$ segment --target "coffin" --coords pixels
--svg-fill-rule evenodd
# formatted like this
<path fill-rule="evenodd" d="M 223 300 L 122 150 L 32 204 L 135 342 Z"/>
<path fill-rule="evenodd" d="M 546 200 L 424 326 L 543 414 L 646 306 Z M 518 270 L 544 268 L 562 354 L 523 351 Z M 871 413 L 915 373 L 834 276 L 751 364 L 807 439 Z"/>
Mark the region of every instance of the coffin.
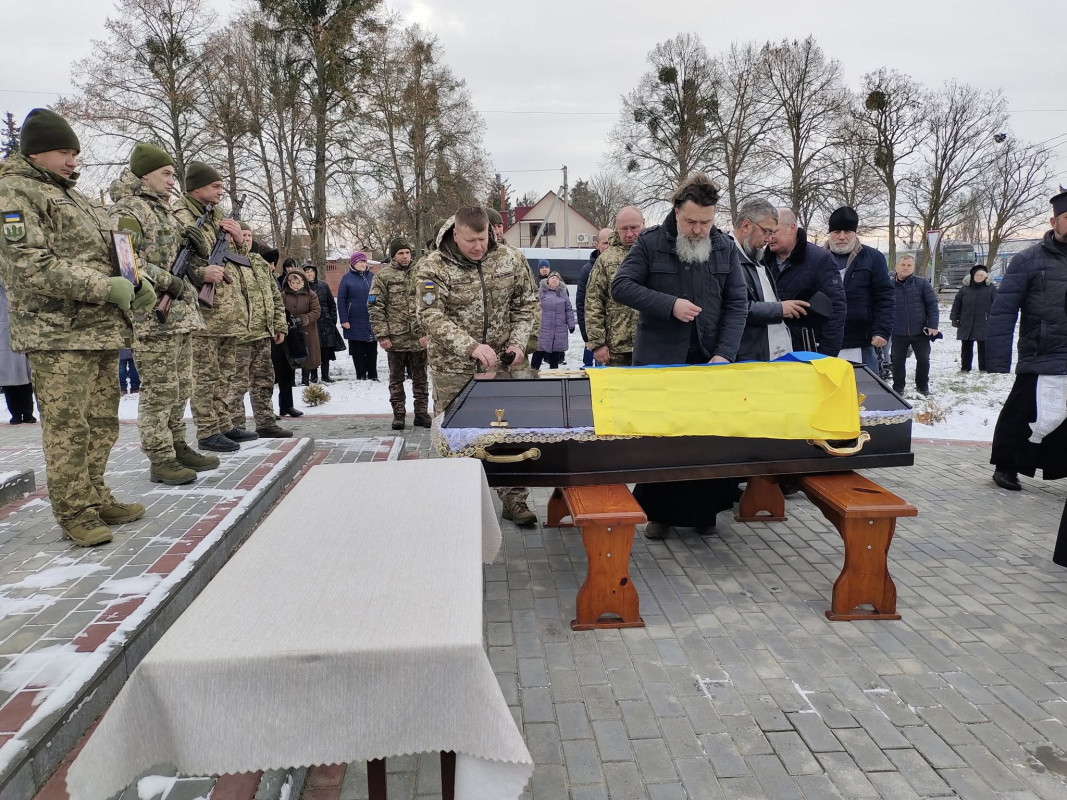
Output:
<path fill-rule="evenodd" d="M 598 437 L 594 432 L 590 382 L 583 371 L 524 371 L 477 374 L 434 423 L 433 438 L 436 451 L 444 457 L 471 456 L 482 458 L 488 482 L 494 486 L 570 486 L 828 472 L 912 465 L 911 438 L 912 407 L 866 367 L 854 365 L 857 390 L 863 397 L 860 410 L 861 440 L 815 443 L 802 440 L 739 437 L 673 436 Z"/>

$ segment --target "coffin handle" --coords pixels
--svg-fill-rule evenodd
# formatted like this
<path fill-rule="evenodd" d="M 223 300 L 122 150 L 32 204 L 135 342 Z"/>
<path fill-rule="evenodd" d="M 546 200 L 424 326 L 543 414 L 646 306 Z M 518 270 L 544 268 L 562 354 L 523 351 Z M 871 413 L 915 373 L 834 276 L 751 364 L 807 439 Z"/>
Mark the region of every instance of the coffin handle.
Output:
<path fill-rule="evenodd" d="M 497 463 L 506 464 L 517 463 L 528 460 L 538 460 L 542 454 L 539 448 L 531 448 L 523 452 L 512 455 L 497 455 L 489 453 L 483 448 L 479 447 L 472 452 L 473 457 L 492 463 Z"/>
<path fill-rule="evenodd" d="M 864 446 L 871 438 L 868 432 L 862 431 L 856 439 L 856 444 L 846 447 L 836 447 L 832 445 L 826 440 L 807 440 L 807 444 L 818 446 L 830 455 L 837 456 L 849 456 L 857 454 L 862 450 Z"/>

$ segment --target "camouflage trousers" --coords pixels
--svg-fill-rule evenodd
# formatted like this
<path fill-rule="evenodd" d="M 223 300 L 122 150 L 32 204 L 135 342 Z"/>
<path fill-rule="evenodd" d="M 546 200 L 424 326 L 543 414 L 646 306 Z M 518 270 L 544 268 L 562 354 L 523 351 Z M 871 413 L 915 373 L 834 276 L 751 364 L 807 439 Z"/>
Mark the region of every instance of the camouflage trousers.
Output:
<path fill-rule="evenodd" d="M 442 414 L 452 400 L 456 397 L 471 378 L 473 373 L 441 373 L 434 370 L 433 374 L 434 392 L 434 416 Z M 528 488 L 508 487 L 498 487 L 496 491 L 502 502 L 506 506 L 519 502 L 527 502 L 529 494 Z M 525 367 L 525 361 L 521 366 Z"/>
<path fill-rule="evenodd" d="M 236 354 L 236 372 L 230 404 L 230 426 L 227 430 L 234 428 L 244 428 L 246 423 L 244 396 L 248 392 L 253 412 L 253 416 L 256 428 L 268 428 L 276 423 L 272 404 L 275 379 L 275 374 L 271 354 L 271 338 L 263 338 L 254 341 L 238 344 Z"/>
<path fill-rule="evenodd" d="M 106 465 L 119 433 L 118 411 L 119 389 L 115 378 L 118 350 L 98 351 L 34 351 L 28 355 L 42 423 L 42 440 L 46 469 L 48 490 L 54 516 L 61 526 L 68 527 L 78 522 L 92 520 L 102 507 L 114 504 L 114 499 L 104 480 Z"/>
<path fill-rule="evenodd" d="M 405 415 L 406 399 L 404 384 L 406 371 L 410 369 L 412 380 L 412 391 L 414 402 L 414 411 L 415 415 L 427 413 L 429 394 L 427 368 L 427 351 L 423 349 L 414 351 L 396 351 L 392 349 L 386 351 L 389 370 L 389 383 L 390 401 L 394 414 Z"/>
<path fill-rule="evenodd" d="M 218 337 L 193 335 L 194 356 L 193 361 L 193 393 L 191 397 L 191 409 L 199 440 L 232 430 L 230 414 L 230 400 L 236 365 L 236 337 Z"/>
<path fill-rule="evenodd" d="M 175 459 L 175 442 L 185 442 L 184 412 L 192 392 L 192 338 L 190 334 L 175 333 L 166 336 L 144 337 L 135 341 L 135 353 L 142 382 L 138 410 L 138 425 L 142 449 L 152 464 L 156 464 Z"/>
<path fill-rule="evenodd" d="M 611 352 L 606 366 L 632 366 L 632 352 Z"/>

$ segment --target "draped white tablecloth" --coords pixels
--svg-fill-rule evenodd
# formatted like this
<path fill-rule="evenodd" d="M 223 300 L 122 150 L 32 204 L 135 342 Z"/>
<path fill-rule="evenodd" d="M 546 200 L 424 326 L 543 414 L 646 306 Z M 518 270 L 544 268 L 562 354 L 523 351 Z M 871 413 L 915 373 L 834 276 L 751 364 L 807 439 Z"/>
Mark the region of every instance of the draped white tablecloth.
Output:
<path fill-rule="evenodd" d="M 482 562 L 493 561 L 502 537 L 480 462 L 472 459 L 437 459 L 363 464 L 313 466 L 170 629 L 136 669 L 70 769 L 67 781 L 72 800 L 105 800 L 150 768 L 168 764 L 183 774 L 207 775 L 358 761 L 415 753 L 454 750 L 457 754 L 457 800 L 518 797 L 533 772 L 533 762 L 487 659 L 482 640 Z"/>

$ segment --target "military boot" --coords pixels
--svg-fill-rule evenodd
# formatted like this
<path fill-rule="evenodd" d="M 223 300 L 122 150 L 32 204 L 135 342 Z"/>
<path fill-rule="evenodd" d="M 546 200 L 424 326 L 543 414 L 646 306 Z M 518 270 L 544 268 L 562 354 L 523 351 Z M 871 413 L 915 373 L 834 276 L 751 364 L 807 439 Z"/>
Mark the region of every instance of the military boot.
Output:
<path fill-rule="evenodd" d="M 401 413 L 395 413 L 391 425 L 391 430 L 404 430 L 405 426 L 406 418 L 405 414 Z"/>
<path fill-rule="evenodd" d="M 502 515 L 503 519 L 512 521 L 516 524 L 523 527 L 534 526 L 537 524 L 537 516 L 529 508 L 525 502 L 521 501 L 505 502 Z"/>
<path fill-rule="evenodd" d="M 416 411 L 413 422 L 413 426 L 419 427 L 430 428 L 432 424 L 432 419 L 429 414 L 425 411 L 420 412 Z"/>
<path fill-rule="evenodd" d="M 150 482 L 168 485 L 182 485 L 190 483 L 196 480 L 196 472 L 192 469 L 183 465 L 175 458 L 151 464 L 150 475 Z"/>
<path fill-rule="evenodd" d="M 110 525 L 121 524 L 131 522 L 141 518 L 145 512 L 145 507 L 139 503 L 133 503 L 127 504 L 116 502 L 111 503 L 113 504 L 101 508 L 99 512 L 100 519 L 106 524 Z"/>
<path fill-rule="evenodd" d="M 242 428 L 236 427 L 222 434 L 227 438 L 235 442 L 253 441 L 252 440 L 258 439 L 258 434 L 244 429 Z"/>
<path fill-rule="evenodd" d="M 187 445 L 186 441 L 176 442 L 174 446 L 177 461 L 182 465 L 192 469 L 197 472 L 213 470 L 219 467 L 220 461 L 218 457 L 199 453 Z"/>
<path fill-rule="evenodd" d="M 74 541 L 75 544 L 81 547 L 88 547 L 110 542 L 113 538 L 111 530 L 96 515 L 82 519 L 69 525 L 62 526 L 64 535 Z"/>
<path fill-rule="evenodd" d="M 275 424 L 264 427 L 256 427 L 256 433 L 262 438 L 289 438 L 293 436 L 293 431 L 282 428 Z"/>

